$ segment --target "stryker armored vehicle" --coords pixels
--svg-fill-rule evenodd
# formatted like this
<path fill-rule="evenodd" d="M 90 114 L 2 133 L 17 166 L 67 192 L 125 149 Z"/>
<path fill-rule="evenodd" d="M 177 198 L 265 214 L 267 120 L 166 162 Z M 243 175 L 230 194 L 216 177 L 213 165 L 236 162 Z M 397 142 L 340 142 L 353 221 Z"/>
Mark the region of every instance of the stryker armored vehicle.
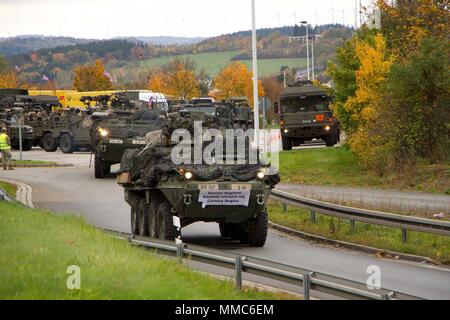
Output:
<path fill-rule="evenodd" d="M 159 115 L 167 113 L 167 106 L 165 101 L 152 101 L 150 105 L 145 102 L 138 100 L 131 100 L 122 94 L 115 94 L 110 99 L 110 108 L 99 112 L 93 112 L 92 116 L 93 122 L 90 134 L 93 151 L 95 155 L 94 162 L 94 174 L 95 178 L 103 178 L 110 173 L 112 165 L 120 163 L 125 150 L 142 147 L 145 143 L 145 134 L 161 127 L 162 120 Z"/>
<path fill-rule="evenodd" d="M 221 237 L 236 240 L 254 247 L 263 247 L 266 241 L 268 225 L 268 220 L 266 204 L 271 190 L 279 181 L 279 175 L 272 172 L 272 167 L 261 162 L 256 151 L 254 157 L 250 156 L 250 144 L 244 139 L 244 148 L 237 149 L 245 152 L 229 151 L 224 147 L 225 154 L 212 152 L 208 162 L 200 164 L 191 164 L 197 147 L 193 142 L 174 142 L 170 140 L 174 129 L 184 129 L 192 134 L 193 130 L 193 114 L 183 114 L 180 118 L 174 119 L 169 118 L 168 123 L 161 132 L 156 131 L 147 135 L 147 144 L 143 150 L 127 150 L 122 161 L 120 172 L 116 181 L 124 187 L 125 200 L 131 207 L 130 216 L 132 233 L 167 240 L 180 239 L 182 228 L 199 221 L 219 223 Z M 217 119 L 204 119 L 201 123 L 208 128 L 225 129 Z M 175 150 L 180 147 L 193 151 L 190 157 L 188 151 L 178 158 Z M 211 145 L 207 143 L 201 143 L 199 151 L 203 154 Z M 233 137 L 235 145 L 240 138 Z M 224 140 L 224 146 L 229 144 Z M 233 128 L 231 122 L 229 128 Z"/>
<path fill-rule="evenodd" d="M 7 129 L 7 133 L 10 139 L 11 143 L 11 147 L 16 150 L 20 150 L 20 135 L 22 138 L 22 151 L 28 151 L 32 149 L 33 145 L 34 138 L 33 133 L 33 128 L 27 125 L 22 124 L 20 129 L 19 126 L 19 118 L 21 117 L 22 109 L 20 108 L 14 108 L 11 110 L 3 110 L 4 112 L 0 113 L 0 128 L 4 127 Z"/>
<path fill-rule="evenodd" d="M 251 109 L 247 97 L 235 97 L 230 99 L 230 102 L 233 106 L 233 121 L 235 129 L 241 128 L 244 130 L 253 128 L 254 118 L 253 113 Z"/>
<path fill-rule="evenodd" d="M 323 88 L 314 84 L 310 81 L 299 81 L 286 88 L 281 96 L 279 102 L 275 104 L 277 110 L 280 115 L 280 124 L 283 150 L 291 150 L 293 146 L 298 146 L 304 143 L 308 140 L 317 139 L 321 139 L 325 141 L 327 147 L 331 147 L 338 143 L 340 139 L 340 126 L 339 122 L 334 116 L 329 106 L 332 99 Z"/>

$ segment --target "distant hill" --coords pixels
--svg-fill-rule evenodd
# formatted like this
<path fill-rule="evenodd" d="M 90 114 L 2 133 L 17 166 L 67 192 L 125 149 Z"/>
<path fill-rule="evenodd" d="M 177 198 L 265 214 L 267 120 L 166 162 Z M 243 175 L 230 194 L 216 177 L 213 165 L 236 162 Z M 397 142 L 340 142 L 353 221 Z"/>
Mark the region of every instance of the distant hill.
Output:
<path fill-rule="evenodd" d="M 121 37 L 117 39 L 122 39 L 132 41 L 132 42 L 137 41 L 142 42 L 148 44 L 152 44 L 160 46 L 177 45 L 190 45 L 198 43 L 206 39 L 205 38 L 199 37 L 181 37 L 159 36 L 155 36 L 149 37 L 142 36 L 138 37 Z"/>
<path fill-rule="evenodd" d="M 25 35 L 23 36 L 12 37 L 4 38 L 0 38 L 0 55 L 6 56 L 10 56 L 18 54 L 25 53 L 47 48 L 51 48 L 65 46 L 69 46 L 88 43 L 94 41 L 90 39 L 80 39 L 69 37 L 51 37 L 39 35 Z"/>

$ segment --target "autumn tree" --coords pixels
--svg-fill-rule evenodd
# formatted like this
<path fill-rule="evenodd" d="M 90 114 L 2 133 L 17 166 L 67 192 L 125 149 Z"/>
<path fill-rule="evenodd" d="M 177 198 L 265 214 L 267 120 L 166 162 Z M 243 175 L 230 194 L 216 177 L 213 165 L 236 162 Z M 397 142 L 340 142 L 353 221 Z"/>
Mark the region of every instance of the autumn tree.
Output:
<path fill-rule="evenodd" d="M 17 78 L 17 76 L 15 72 L 8 72 L 6 73 L 0 74 L 0 88 L 18 88 L 19 86 L 19 82 Z"/>
<path fill-rule="evenodd" d="M 167 64 L 158 69 L 151 72 L 148 81 L 148 88 L 153 91 L 161 92 L 169 96 L 177 97 L 181 99 L 190 99 L 200 95 L 200 74 L 196 73 L 196 64 L 191 58 L 183 59 L 175 58 Z"/>
<path fill-rule="evenodd" d="M 214 78 L 215 98 L 220 99 L 229 99 L 233 97 L 242 96 L 247 96 L 252 106 L 253 104 L 253 74 L 248 69 L 246 65 L 240 62 L 233 62 L 227 66 Z M 265 95 L 265 91 L 261 84 L 261 81 L 258 81 L 258 88 L 259 96 L 261 97 Z"/>
<path fill-rule="evenodd" d="M 105 69 L 103 64 L 100 60 L 96 60 L 94 64 L 76 67 L 73 71 L 74 75 L 74 79 L 73 86 L 76 90 L 81 91 L 95 91 L 110 90 L 115 89 L 111 81 L 105 74 Z"/>
<path fill-rule="evenodd" d="M 387 41 L 389 48 L 399 53 L 400 58 L 407 57 L 408 53 L 415 52 L 422 40 L 428 37 L 432 37 L 444 40 L 447 39 L 450 32 L 450 6 L 448 0 L 398 0 L 394 1 L 386 0 L 376 0 L 375 2 L 381 11 L 382 23 L 382 31 Z"/>

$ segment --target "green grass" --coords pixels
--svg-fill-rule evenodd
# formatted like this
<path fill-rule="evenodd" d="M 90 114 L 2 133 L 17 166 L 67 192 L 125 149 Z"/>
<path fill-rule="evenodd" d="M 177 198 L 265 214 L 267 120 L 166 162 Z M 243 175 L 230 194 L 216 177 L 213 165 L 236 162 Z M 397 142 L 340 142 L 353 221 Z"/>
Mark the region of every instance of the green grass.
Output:
<path fill-rule="evenodd" d="M 13 198 L 15 199 L 16 195 L 16 190 L 17 190 L 16 186 L 6 182 L 0 181 L 0 187 L 9 195 Z"/>
<path fill-rule="evenodd" d="M 193 271 L 174 260 L 164 259 L 141 248 L 133 247 L 125 241 L 116 239 L 90 226 L 81 219 L 73 216 L 53 215 L 0 201 L 0 299 L 272 299 L 278 297 L 274 294 L 247 289 L 244 293 L 235 290 L 232 281 L 222 281 Z M 68 275 L 67 268 L 72 265 L 79 266 L 81 271 L 81 290 L 68 290 L 66 286 Z"/>
<path fill-rule="evenodd" d="M 371 171 L 367 170 L 360 166 L 357 160 L 351 151 L 344 147 L 337 147 L 335 148 L 328 148 L 299 150 L 284 152 L 280 153 L 280 174 L 284 183 L 293 183 L 317 185 L 323 185 L 357 187 L 368 187 L 384 189 L 393 189 L 437 193 L 450 193 L 450 162 L 432 165 L 418 164 L 416 171 L 409 171 L 405 173 L 393 173 L 389 175 L 380 176 Z"/>
<path fill-rule="evenodd" d="M 271 221 L 284 226 L 311 234 L 321 236 L 332 239 L 370 246 L 384 250 L 429 257 L 439 262 L 446 264 L 450 264 L 450 237 L 440 236 L 423 233 L 408 231 L 408 240 L 406 244 L 402 242 L 401 230 L 397 229 L 372 225 L 356 222 L 356 227 L 352 229 L 349 222 L 332 217 L 316 214 L 316 223 L 312 223 L 309 212 L 305 210 L 292 207 L 288 207 L 287 213 L 283 213 L 281 204 L 273 201 L 269 206 L 269 217 Z"/>
<path fill-rule="evenodd" d="M 58 163 L 50 161 L 32 160 L 14 160 L 12 161 L 13 165 L 24 165 L 22 166 L 31 165 L 55 165 Z"/>
<path fill-rule="evenodd" d="M 232 61 L 230 60 L 240 52 L 238 51 L 229 51 L 225 52 L 216 52 L 182 55 L 176 56 L 180 58 L 192 58 L 197 64 L 199 69 L 203 69 L 211 76 L 215 76 L 224 67 Z M 279 74 L 281 66 L 298 67 L 302 67 L 306 65 L 306 59 L 302 58 L 278 58 L 274 59 L 258 59 L 258 75 L 262 77 Z M 157 67 L 168 63 L 175 56 L 163 56 L 165 57 L 152 58 L 141 62 L 141 67 Z M 251 60 L 242 60 L 242 62 L 248 66 L 250 70 L 252 69 Z"/>

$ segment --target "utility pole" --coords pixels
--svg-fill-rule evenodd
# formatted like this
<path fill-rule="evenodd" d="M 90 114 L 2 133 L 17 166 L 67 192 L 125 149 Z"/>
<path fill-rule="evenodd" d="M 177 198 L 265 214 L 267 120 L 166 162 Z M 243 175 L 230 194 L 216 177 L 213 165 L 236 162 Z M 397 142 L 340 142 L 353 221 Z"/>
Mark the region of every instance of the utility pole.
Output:
<path fill-rule="evenodd" d="M 315 36 L 314 34 L 311 38 L 312 48 L 312 79 L 314 82 L 315 78 L 315 63 L 314 48 L 314 44 Z"/>
<path fill-rule="evenodd" d="M 253 87 L 254 109 L 254 133 L 255 143 L 256 149 L 259 149 L 259 111 L 258 76 L 257 54 L 256 31 L 256 9 L 255 0 L 251 0 L 252 14 L 252 55 L 253 77 Z"/>
<path fill-rule="evenodd" d="M 307 54 L 307 79 L 310 80 L 310 64 L 309 39 L 309 31 L 308 22 L 306 21 L 302 21 L 301 24 L 306 26 L 306 36 Z"/>
<path fill-rule="evenodd" d="M 358 29 L 358 9 L 359 5 L 358 0 L 355 0 L 355 30 Z"/>

